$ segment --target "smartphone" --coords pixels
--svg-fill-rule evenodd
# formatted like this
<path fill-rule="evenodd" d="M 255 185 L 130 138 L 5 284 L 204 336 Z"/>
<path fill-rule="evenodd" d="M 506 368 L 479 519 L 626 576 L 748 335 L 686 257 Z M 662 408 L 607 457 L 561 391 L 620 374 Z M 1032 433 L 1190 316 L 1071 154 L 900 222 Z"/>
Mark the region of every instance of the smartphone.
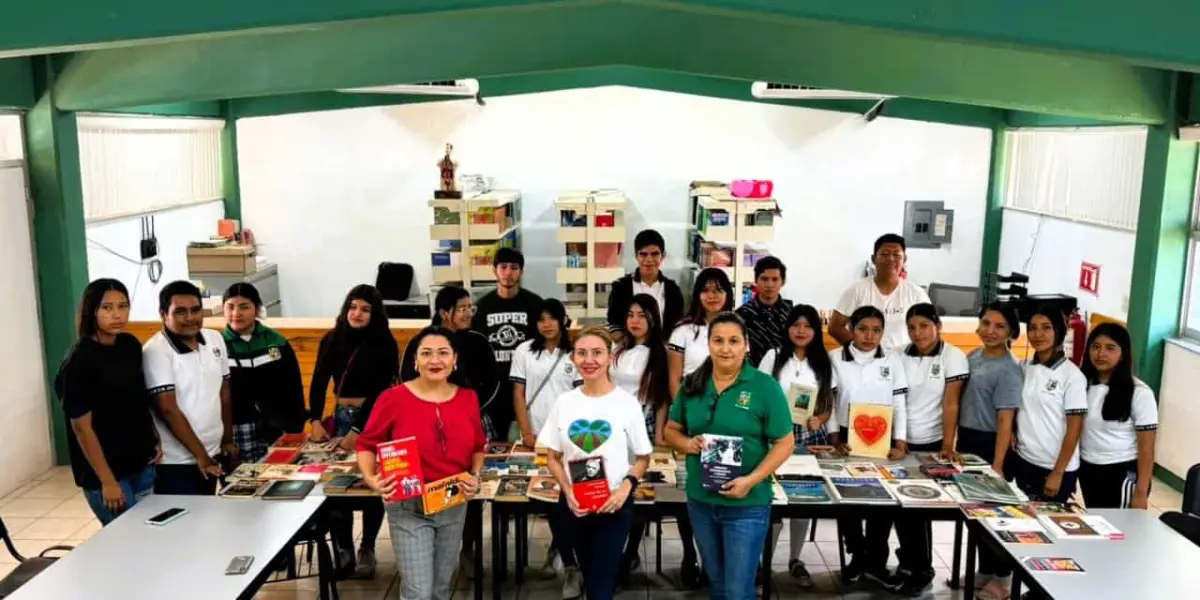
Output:
<path fill-rule="evenodd" d="M 227 567 L 225 573 L 227 575 L 238 575 L 247 573 L 254 559 L 254 556 L 236 556 L 231 561 Z"/>
<path fill-rule="evenodd" d="M 148 519 L 146 523 L 150 525 L 162 526 L 174 521 L 186 514 L 187 514 L 188 510 L 183 508 L 171 508 Z"/>

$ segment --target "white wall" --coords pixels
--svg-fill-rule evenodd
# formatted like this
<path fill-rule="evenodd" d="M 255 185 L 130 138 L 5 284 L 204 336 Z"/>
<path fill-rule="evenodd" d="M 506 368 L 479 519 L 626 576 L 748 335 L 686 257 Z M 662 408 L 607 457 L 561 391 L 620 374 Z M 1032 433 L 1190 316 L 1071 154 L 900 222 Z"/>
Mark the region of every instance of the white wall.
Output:
<path fill-rule="evenodd" d="M 1159 427 L 1156 452 L 1156 462 L 1180 478 L 1185 477 L 1191 465 L 1200 464 L 1200 445 L 1196 444 L 1196 425 L 1200 423 L 1200 406 L 1195 401 L 1196 382 L 1200 380 L 1200 348 L 1194 342 L 1171 340 L 1166 343 L 1159 400 Z"/>
<path fill-rule="evenodd" d="M 31 223 L 28 207 L 23 164 L 13 161 L 0 163 L 0 283 L 0 302 L 5 307 L 0 313 L 0 327 L 7 339 L 21 341 L 0 346 L 0 396 L 3 400 L 4 416 L 0 422 L 0 497 L 7 495 L 21 484 L 42 473 L 52 465 L 51 439 L 46 390 L 44 364 L 32 245 Z"/>
<path fill-rule="evenodd" d="M 424 290 L 429 282 L 428 200 L 437 184 L 436 164 L 446 142 L 454 143 L 461 173 L 482 173 L 495 177 L 499 187 L 520 189 L 523 195 L 524 248 L 529 265 L 526 285 L 539 293 L 561 293 L 550 268 L 563 259 L 552 229 L 558 220 L 552 204 L 560 191 L 593 187 L 614 187 L 623 190 L 634 204 L 626 219 L 630 239 L 642 227 L 656 227 L 667 237 L 668 253 L 683 257 L 688 183 L 694 179 L 773 178 L 783 212 L 771 249 L 789 265 L 788 296 L 829 308 L 860 271 L 878 234 L 901 230 L 905 200 L 941 200 L 956 211 L 955 242 L 938 250 L 912 250 L 909 272 L 915 283 L 975 284 L 979 278 L 980 245 L 991 139 L 988 130 L 881 118 L 868 124 L 855 115 L 615 87 L 488 99 L 483 108 L 468 100 L 240 120 L 238 137 L 244 225 L 254 229 L 263 254 L 279 263 L 283 303 L 292 317 L 334 314 L 349 286 L 374 279 L 376 265 L 384 260 L 413 262 Z"/>
<path fill-rule="evenodd" d="M 158 291 L 169 282 L 188 278 L 186 250 L 188 241 L 208 239 L 216 230 L 217 221 L 224 216 L 223 204 L 218 201 L 153 213 L 160 260 L 163 266 L 161 278 L 157 284 L 150 281 L 146 267 L 130 262 L 140 259 L 141 222 L 139 216 L 92 223 L 86 226 L 89 276 L 91 280 L 105 277 L 119 279 L 129 288 L 131 296 L 131 320 L 158 321 Z M 219 294 L 224 290 L 215 290 Z"/>
<path fill-rule="evenodd" d="M 1004 210 L 999 266 L 1000 273 L 1021 272 L 1030 275 L 1029 292 L 1034 293 L 1062 293 L 1077 296 L 1081 311 L 1098 312 L 1124 321 L 1127 315 L 1132 269 L 1135 235 L 1131 232 L 1096 226 L 1012 210 Z M 1079 268 L 1084 261 L 1100 265 L 1099 293 L 1094 295 L 1079 289 Z"/>

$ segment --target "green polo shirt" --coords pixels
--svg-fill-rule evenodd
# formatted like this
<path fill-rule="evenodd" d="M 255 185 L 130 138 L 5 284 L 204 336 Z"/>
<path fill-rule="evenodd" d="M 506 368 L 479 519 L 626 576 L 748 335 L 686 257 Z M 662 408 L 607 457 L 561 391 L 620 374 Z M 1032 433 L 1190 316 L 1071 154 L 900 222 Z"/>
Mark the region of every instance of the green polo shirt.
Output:
<path fill-rule="evenodd" d="M 718 396 L 711 379 L 703 395 L 689 396 L 681 388 L 670 410 L 669 419 L 683 425 L 685 433 L 690 437 L 703 434 L 716 434 L 743 437 L 742 474 L 749 474 L 763 461 L 773 441 L 792 434 L 791 412 L 784 394 L 778 382 L 769 375 L 747 365 L 743 367 L 734 383 Z M 770 505 L 773 495 L 769 478 L 757 485 L 742 499 L 731 498 L 703 488 L 699 455 L 689 455 L 686 460 L 688 498 L 706 503 L 729 506 L 749 506 Z"/>

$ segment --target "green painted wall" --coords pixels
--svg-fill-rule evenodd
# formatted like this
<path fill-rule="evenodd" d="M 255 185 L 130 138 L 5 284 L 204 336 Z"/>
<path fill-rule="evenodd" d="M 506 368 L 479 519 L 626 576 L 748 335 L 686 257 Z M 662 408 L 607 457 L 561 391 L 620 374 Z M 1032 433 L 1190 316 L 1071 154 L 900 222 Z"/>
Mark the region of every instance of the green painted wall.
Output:
<path fill-rule="evenodd" d="M 991 160 L 984 217 L 980 276 L 982 288 L 988 286 L 988 274 L 998 272 L 998 266 L 1003 226 L 1004 186 L 1007 170 L 1007 137 L 1005 127 L 992 127 Z"/>
<path fill-rule="evenodd" d="M 1165 72 L 1088 59 L 1047 55 L 1007 48 L 960 44 L 869 29 L 796 20 L 767 20 L 663 7 L 655 3 L 568 2 L 553 10 L 471 11 L 342 23 L 302 31 L 189 40 L 78 53 L 57 84 L 59 107 L 68 110 L 101 110 L 113 107 L 276 95 L 435 79 L 497 76 L 621 65 L 731 79 L 784 81 L 836 88 L 865 90 L 933 101 L 1136 123 L 1165 122 L 1168 79 Z"/>
<path fill-rule="evenodd" d="M 0 60 L 0 108 L 15 108 L 24 109 L 33 105 L 35 99 L 33 89 L 31 63 L 30 59 L 24 58 L 13 58 L 15 59 Z"/>
<path fill-rule="evenodd" d="M 241 206 L 239 164 L 237 148 L 237 120 L 232 114 L 232 109 L 228 106 L 224 108 L 226 125 L 222 133 L 221 143 L 222 179 L 224 214 L 225 218 L 241 220 L 242 216 Z"/>

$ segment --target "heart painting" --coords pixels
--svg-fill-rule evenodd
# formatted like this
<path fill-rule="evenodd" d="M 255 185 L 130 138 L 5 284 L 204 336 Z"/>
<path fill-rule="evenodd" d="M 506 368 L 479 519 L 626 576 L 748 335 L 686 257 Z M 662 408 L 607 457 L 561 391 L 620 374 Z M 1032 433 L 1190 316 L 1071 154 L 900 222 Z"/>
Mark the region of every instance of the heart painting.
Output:
<path fill-rule="evenodd" d="M 872 446 L 881 440 L 886 434 L 888 429 L 888 425 L 885 419 L 879 416 L 872 416 L 864 414 L 860 414 L 853 420 L 853 427 L 856 433 L 867 445 Z"/>
<path fill-rule="evenodd" d="M 568 436 L 575 445 L 586 453 L 591 453 L 605 443 L 612 433 L 612 428 L 609 422 L 603 420 L 591 421 L 580 419 L 571 423 L 568 428 Z"/>

